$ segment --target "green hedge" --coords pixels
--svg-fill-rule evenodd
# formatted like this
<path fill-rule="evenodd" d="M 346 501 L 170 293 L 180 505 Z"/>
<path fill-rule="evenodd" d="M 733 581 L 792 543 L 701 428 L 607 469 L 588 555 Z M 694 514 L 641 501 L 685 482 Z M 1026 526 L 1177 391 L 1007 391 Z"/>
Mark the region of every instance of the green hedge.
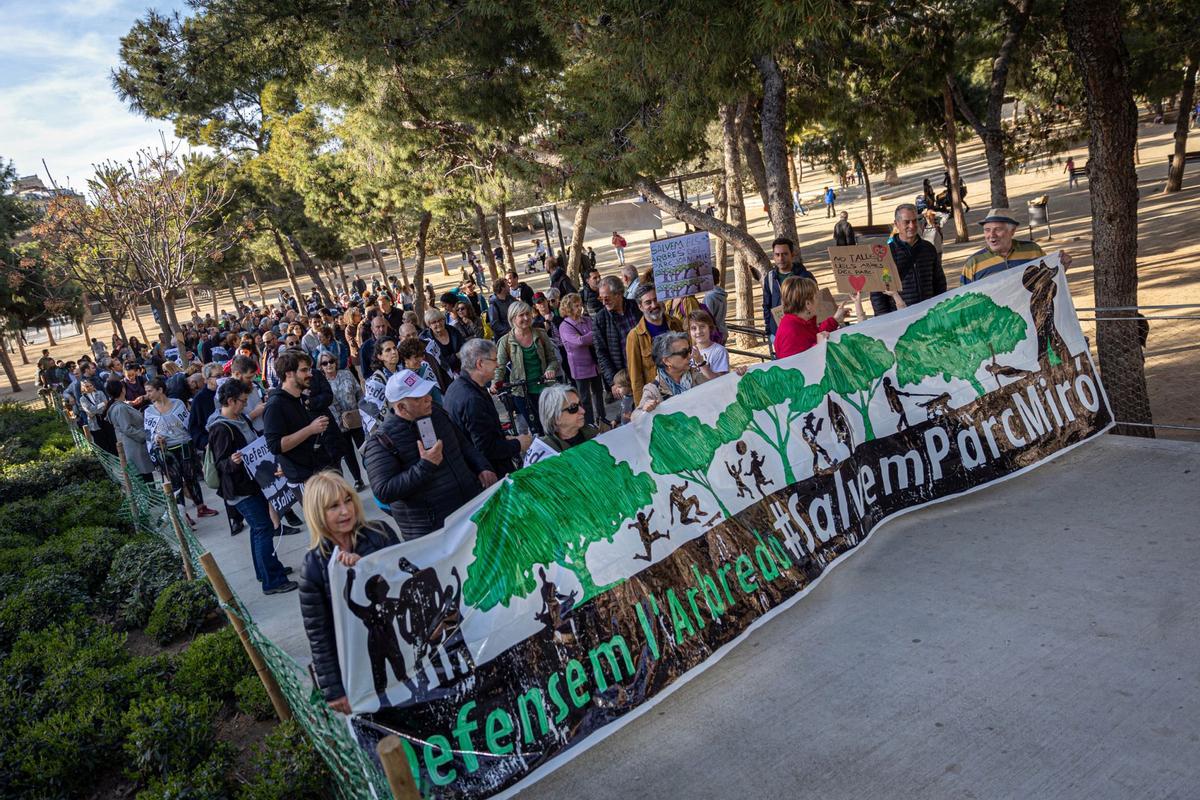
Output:
<path fill-rule="evenodd" d="M 119 624 L 125 627 L 140 628 L 146 624 L 159 596 L 167 587 L 184 578 L 180 556 L 159 538 L 143 537 L 123 545 L 113 558 L 110 569 L 101 591 L 101 599 L 106 610 L 114 615 Z"/>
<path fill-rule="evenodd" d="M 18 463 L 8 462 L 0 471 L 0 504 L 8 503 L 29 496 L 38 497 L 48 492 L 78 483 L 103 481 L 110 491 L 113 486 L 106 471 L 97 458 L 93 455 L 74 450 L 56 458 L 44 458 Z"/>
<path fill-rule="evenodd" d="M 186 635 L 193 635 L 211 618 L 218 608 L 217 599 L 205 578 L 191 581 L 184 580 L 171 584 L 158 596 L 146 627 L 146 633 L 162 645 L 166 645 Z"/>

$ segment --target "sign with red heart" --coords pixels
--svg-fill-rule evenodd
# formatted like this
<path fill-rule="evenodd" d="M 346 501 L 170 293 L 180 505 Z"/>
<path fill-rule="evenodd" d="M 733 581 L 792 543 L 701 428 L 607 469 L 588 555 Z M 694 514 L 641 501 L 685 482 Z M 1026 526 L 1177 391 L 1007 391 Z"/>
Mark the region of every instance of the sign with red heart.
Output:
<path fill-rule="evenodd" d="M 893 278 L 896 274 L 896 268 L 889 246 L 882 244 L 872 245 L 834 246 L 829 247 L 830 260 L 838 291 L 847 294 L 861 292 L 887 291 L 893 288 Z"/>

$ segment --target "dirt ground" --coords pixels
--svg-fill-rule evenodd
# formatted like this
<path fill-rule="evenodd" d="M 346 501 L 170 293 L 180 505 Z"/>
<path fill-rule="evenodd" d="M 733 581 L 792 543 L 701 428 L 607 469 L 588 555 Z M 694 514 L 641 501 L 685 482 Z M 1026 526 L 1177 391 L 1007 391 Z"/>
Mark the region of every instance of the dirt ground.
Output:
<path fill-rule="evenodd" d="M 1200 248 L 1187 232 L 1200 224 L 1200 165 L 1188 165 L 1181 193 L 1162 194 L 1174 126 L 1142 123 L 1139 134 L 1139 299 L 1152 325 L 1145 356 L 1154 417 L 1158 424 L 1200 427 L 1200 285 L 1194 267 Z M 1090 202 L 1086 179 L 1069 189 L 1061 162 L 1052 167 L 1012 172 L 1007 179 L 1011 206 L 1023 220 L 1027 201 L 1044 194 L 1050 195 L 1049 214 L 1054 238 L 1048 239 L 1045 228 L 1034 229 L 1034 237 L 1046 250 L 1067 249 L 1075 259 L 1068 278 L 1077 309 L 1093 308 Z M 970 243 L 953 244 L 953 231 L 947 228 L 944 263 L 950 285 L 957 285 L 958 270 L 969 255 L 983 246 L 978 220 L 986 214 L 989 192 L 982 148 L 977 140 L 960 148 L 961 171 L 968 188 Z M 943 165 L 935 152 L 899 169 L 900 185 L 885 186 L 882 175 L 872 175 L 874 224 L 889 223 L 896 203 L 913 201 L 925 177 L 940 186 Z M 824 208 L 818 206 L 797 220 L 804 260 L 822 285 L 834 288 L 825 248 L 832 243 L 833 220 L 826 219 Z M 12 356 L 24 391 L 14 396 L 4 388 L 0 400 L 32 400 L 36 361 L 46 344 L 45 330 L 35 332 L 27 349 L 29 365 Z M 53 356 L 74 360 L 88 349 L 85 338 L 68 325 L 56 333 Z M 853 224 L 866 224 L 866 205 L 862 187 L 849 187 L 839 193 L 838 209 L 848 211 Z M 586 243 L 595 249 L 603 275 L 617 273 L 618 265 L 607 234 L 591 232 Z M 446 254 L 452 274 L 444 276 L 436 253 L 430 255 L 425 270 L 439 292 L 455 283 L 460 254 Z M 640 268 L 649 266 L 649 231 L 628 231 L 626 258 Z M 800 188 L 805 198 L 816 198 L 834 176 L 806 166 Z M 766 244 L 773 237 L 765 214 L 748 191 L 750 231 Z M 113 329 L 106 314 L 92 321 L 89 334 L 109 343 Z M 520 233 L 515 239 L 518 269 L 532 246 L 532 236 Z M 1160 429 L 1159 435 L 1200 440 L 1200 431 Z M 537 290 L 548 286 L 547 275 L 521 276 Z M 138 309 L 148 334 L 156 330 L 147 305 Z M 1080 165 L 1088 160 L 1085 141 L 1070 150 Z M 1093 312 L 1080 311 L 1086 332 L 1094 339 Z M 683 233 L 683 224 L 672 221 L 658 236 Z M 1193 304 L 1191 308 L 1146 310 L 1145 306 Z M 286 282 L 280 279 L 267 286 L 269 298 Z M 191 314 L 186 299 L 177 306 L 182 319 Z M 360 273 L 369 276 L 368 262 L 360 262 Z M 138 326 L 127 320 L 126 331 L 133 333 Z M 1184 320 L 1154 319 L 1169 316 L 1192 317 Z M 201 313 L 211 311 L 211 302 L 202 304 Z M 223 309 L 229 297 L 219 297 Z M 1017 236 L 1028 236 L 1023 227 Z"/>

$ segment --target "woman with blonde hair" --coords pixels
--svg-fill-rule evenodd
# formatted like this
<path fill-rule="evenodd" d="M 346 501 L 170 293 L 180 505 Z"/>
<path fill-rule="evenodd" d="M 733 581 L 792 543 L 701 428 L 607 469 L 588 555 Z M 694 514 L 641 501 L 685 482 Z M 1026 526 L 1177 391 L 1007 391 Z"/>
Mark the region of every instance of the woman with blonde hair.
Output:
<path fill-rule="evenodd" d="M 395 530 L 385 521 L 367 520 L 361 500 L 341 474 L 327 470 L 315 474 L 306 481 L 303 491 L 303 513 L 311 532 L 309 549 L 305 554 L 299 578 L 299 595 L 303 621 L 313 658 L 313 666 L 318 685 L 325 699 L 334 710 L 348 715 L 350 710 L 338 662 L 328 569 L 328 565 L 336 546 L 339 563 L 352 567 L 362 557 L 400 542 Z"/>
<path fill-rule="evenodd" d="M 777 359 L 785 358 L 807 350 L 828 337 L 828 333 L 837 329 L 848 312 L 848 306 L 842 303 L 833 316 L 819 322 L 816 318 L 816 304 L 818 288 L 816 281 L 808 277 L 792 276 L 785 280 L 781 289 L 782 313 L 774 344 Z"/>
<path fill-rule="evenodd" d="M 538 399 L 542 390 L 554 382 L 561 367 L 557 350 L 545 330 L 533 326 L 534 309 L 522 301 L 515 301 L 508 307 L 508 321 L 512 329 L 498 341 L 497 367 L 494 379 L 499 388 L 511 379 L 513 386 L 512 393 L 517 412 L 526 418 L 535 433 L 542 433 L 538 415 Z"/>

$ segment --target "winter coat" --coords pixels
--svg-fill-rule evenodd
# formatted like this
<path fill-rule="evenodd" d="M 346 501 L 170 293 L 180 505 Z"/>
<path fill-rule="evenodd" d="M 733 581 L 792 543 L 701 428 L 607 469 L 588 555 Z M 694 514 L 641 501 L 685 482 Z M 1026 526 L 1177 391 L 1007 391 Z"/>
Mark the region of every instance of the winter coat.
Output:
<path fill-rule="evenodd" d="M 644 317 L 630 333 L 626 342 L 626 367 L 635 405 L 640 404 L 643 385 L 655 379 L 658 370 L 652 355 L 653 338 L 646 327 L 646 321 Z M 669 331 L 685 332 L 685 326 L 682 321 L 669 315 L 664 315 L 664 324 Z"/>
<path fill-rule="evenodd" d="M 513 472 L 514 466 L 513 460 L 520 456 L 520 443 L 515 439 L 509 439 L 503 431 L 494 400 L 488 391 L 474 382 L 468 375 L 462 373 L 452 383 L 445 396 L 444 407 L 451 419 L 469 438 L 474 446 L 488 461 L 499 478 Z"/>
<path fill-rule="evenodd" d="M 901 281 L 900 293 L 906 305 L 912 305 L 946 292 L 947 284 L 936 248 L 926 240 L 918 238 L 913 246 L 909 246 L 894 238 L 888 243 Z M 895 300 L 881 292 L 871 292 L 870 299 L 876 316 L 897 310 Z"/>
<path fill-rule="evenodd" d="M 443 448 L 443 461 L 436 465 L 420 457 L 417 445 L 420 438 L 416 422 L 405 419 L 391 412 L 386 413 L 381 424 L 366 441 L 363 453 L 372 491 L 378 502 L 388 504 L 405 540 L 421 536 L 441 528 L 446 517 L 482 491 L 478 473 L 491 470 L 491 465 L 444 411 L 434 404 L 431 413 L 435 433 Z"/>
<path fill-rule="evenodd" d="M 605 309 L 593 318 L 593 344 L 595 349 L 597 365 L 606 387 L 611 387 L 615 376 L 619 372 L 626 369 L 626 343 L 628 335 L 641 319 L 641 313 L 631 301 L 625 300 L 622 313 L 618 314 Z"/>
<path fill-rule="evenodd" d="M 533 344 L 537 351 L 542 365 L 542 372 L 535 376 L 527 376 L 521 347 L 511 332 L 502 337 L 498 343 L 497 354 L 498 365 L 495 374 L 494 380 L 500 383 L 511 382 L 516 383 L 527 380 L 531 382 L 542 381 L 542 385 L 535 385 L 536 390 L 540 392 L 546 382 L 543 373 L 553 369 L 557 376 L 561 371 L 561 366 L 556 348 L 550 340 L 546 331 L 538 328 L 532 328 Z M 513 386 L 513 394 L 524 396 L 528 394 L 528 386 Z"/>
<path fill-rule="evenodd" d="M 320 546 L 309 550 L 305 554 L 299 576 L 299 599 L 303 622 L 312 655 L 312 664 L 319 688 L 326 701 L 338 700 L 346 695 L 338 662 L 328 567 L 333 547 L 329 540 L 323 540 Z M 354 548 L 355 555 L 366 556 L 400 542 L 396 533 L 385 521 L 372 521 L 363 524 L 358 531 Z"/>
<path fill-rule="evenodd" d="M 235 497 L 246 497 L 262 494 L 262 490 L 243 465 L 235 463 L 231 460 L 233 454 L 247 445 L 246 437 L 240 428 L 219 414 L 208 426 L 208 440 L 210 451 L 219 479 L 218 495 L 227 501 Z M 243 416 L 243 420 L 248 426 L 250 421 Z"/>
<path fill-rule="evenodd" d="M 115 431 L 118 440 L 122 445 L 128 460 L 139 474 L 152 474 L 153 466 L 147 448 L 147 433 L 145 429 L 143 412 L 125 402 L 113 401 L 106 414 Z"/>
<path fill-rule="evenodd" d="M 598 376 L 596 360 L 593 350 L 593 342 L 594 338 L 592 322 L 587 316 L 577 319 L 565 318 L 559 327 L 559 333 L 564 345 L 571 374 L 574 379 L 582 380 Z"/>

